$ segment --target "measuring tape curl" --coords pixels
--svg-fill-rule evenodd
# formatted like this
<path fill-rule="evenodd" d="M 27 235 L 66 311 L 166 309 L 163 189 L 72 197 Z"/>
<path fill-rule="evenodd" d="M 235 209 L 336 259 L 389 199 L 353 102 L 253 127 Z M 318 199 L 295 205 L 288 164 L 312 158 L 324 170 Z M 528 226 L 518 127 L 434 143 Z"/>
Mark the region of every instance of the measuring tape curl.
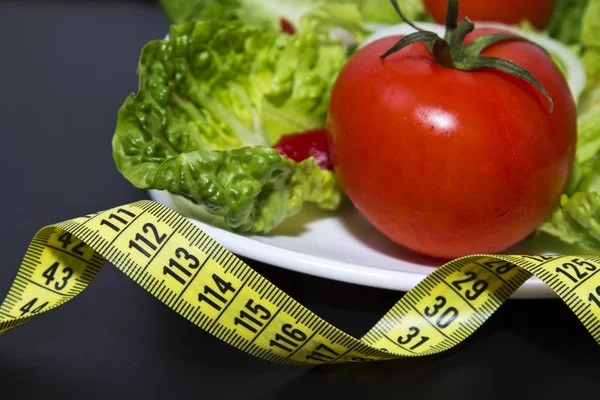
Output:
<path fill-rule="evenodd" d="M 91 283 L 106 259 L 170 308 L 202 329 L 240 350 L 270 361 L 294 365 L 372 361 L 433 354 L 449 349 L 466 339 L 480 326 L 533 274 L 550 286 L 573 311 L 595 340 L 600 344 L 600 256 L 545 256 L 473 255 L 454 260 L 437 269 L 406 294 L 362 338 L 357 339 L 336 328 L 301 305 L 216 242 L 185 218 L 169 208 L 153 201 L 144 200 L 49 226 L 40 230 L 31 241 L 16 277 L 0 309 L 0 334 L 70 300 Z"/>

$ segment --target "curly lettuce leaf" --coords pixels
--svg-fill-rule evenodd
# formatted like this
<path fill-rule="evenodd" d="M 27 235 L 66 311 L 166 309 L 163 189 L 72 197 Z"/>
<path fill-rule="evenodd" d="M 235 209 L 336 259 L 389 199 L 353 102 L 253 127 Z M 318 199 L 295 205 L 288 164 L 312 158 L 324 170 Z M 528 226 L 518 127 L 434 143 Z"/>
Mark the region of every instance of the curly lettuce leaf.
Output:
<path fill-rule="evenodd" d="M 566 44 L 574 44 L 579 42 L 581 35 L 581 21 L 588 5 L 588 0 L 555 0 L 552 16 L 548 24 L 547 30 L 550 36 Z"/>
<path fill-rule="evenodd" d="M 551 20 L 547 28 L 541 32 L 525 20 L 520 24 L 520 28 L 527 31 L 532 31 L 537 34 L 546 35 L 567 45 L 574 55 L 579 58 L 585 69 L 584 80 L 581 81 L 584 85 L 582 94 L 576 98 L 579 112 L 584 112 L 595 103 L 600 93 L 600 0 L 556 0 Z M 558 66 L 564 71 L 560 58 L 550 52 Z M 574 76 L 573 79 L 581 80 L 580 76 Z"/>
<path fill-rule="evenodd" d="M 559 207 L 555 209 L 550 217 L 538 228 L 538 232 L 543 232 L 559 238 L 564 242 L 573 245 L 578 245 L 588 250 L 596 251 L 600 251 L 600 194 L 596 192 L 577 192 L 570 197 L 565 194 L 562 196 Z"/>
<path fill-rule="evenodd" d="M 359 43 L 363 42 L 372 32 L 364 26 L 362 18 L 358 8 L 340 4 L 330 4 L 325 6 L 317 7 L 302 17 L 302 23 L 303 29 L 308 29 L 323 35 L 329 35 L 330 32 L 341 29 L 351 36 L 354 42 Z"/>
<path fill-rule="evenodd" d="M 280 18 L 284 18 L 296 27 L 300 26 L 300 17 L 319 6 L 324 5 L 355 5 L 361 10 L 370 0 L 281 0 L 273 1 L 251 0 L 160 0 L 160 4 L 171 21 L 178 24 L 207 19 L 229 19 L 236 18 L 251 26 L 265 28 L 269 27 L 278 31 L 280 27 Z"/>
<path fill-rule="evenodd" d="M 138 67 L 139 85 L 138 92 L 129 96 L 119 111 L 118 120 L 113 140 L 113 157 L 119 171 L 137 188 L 166 190 L 189 199 L 213 215 L 223 219 L 230 228 L 245 232 L 269 232 L 284 219 L 298 212 L 304 202 L 313 202 L 324 209 L 335 209 L 341 201 L 341 192 L 335 176 L 331 171 L 321 170 L 312 158 L 298 163 L 278 154 L 276 150 L 267 147 L 283 134 L 310 130 L 324 125 L 331 88 L 337 75 L 349 56 L 347 46 L 327 33 L 310 29 L 313 16 L 309 13 L 301 22 L 301 30 L 291 36 L 268 29 L 250 27 L 239 21 L 208 20 L 172 26 L 168 40 L 154 40 L 143 47 Z"/>
<path fill-rule="evenodd" d="M 600 84 L 600 0 L 556 0 L 554 10 L 547 32 L 550 36 L 569 45 L 576 54 L 581 58 L 586 70 L 586 93 L 582 96 L 583 110 L 590 104 L 589 96 L 594 94 Z"/>
<path fill-rule="evenodd" d="M 259 0 L 159 0 L 162 8 L 173 23 L 183 23 L 210 18 L 221 19 L 228 19 L 237 18 L 252 26 L 269 27 L 277 30 L 280 26 L 280 18 L 284 18 L 295 26 L 299 25 L 300 16 L 317 6 L 326 4 L 331 5 L 339 4 L 357 6 L 365 22 L 390 24 L 401 22 L 394 10 L 390 0 L 271 0 L 267 1 Z M 425 8 L 423 0 L 398 0 L 404 14 L 413 21 L 427 21 L 431 19 Z"/>
<path fill-rule="evenodd" d="M 600 0 L 589 0 L 585 13 L 581 22 L 581 34 L 580 41 L 583 48 L 583 61 L 587 71 L 588 85 L 593 86 L 600 85 Z"/>
<path fill-rule="evenodd" d="M 159 0 L 159 4 L 171 22 L 175 24 L 182 24 L 196 20 L 217 19 L 222 19 L 226 20 L 237 19 L 236 10 L 241 6 L 241 0 Z"/>
<path fill-rule="evenodd" d="M 161 163 L 157 170 L 152 184 L 153 188 L 181 195 L 216 216 L 222 217 L 227 227 L 244 232 L 268 232 L 285 218 L 300 212 L 304 202 L 313 202 L 325 209 L 336 209 L 341 199 L 341 195 L 334 174 L 327 170 L 323 170 L 311 159 L 298 163 L 286 157 L 280 156 L 276 150 L 266 147 L 244 147 L 227 151 L 210 151 L 196 150 L 180 154 Z"/>
<path fill-rule="evenodd" d="M 551 215 L 537 230 L 554 236 L 569 244 L 578 244 L 589 250 L 600 251 L 600 102 L 578 118 L 578 143 L 575 163 L 565 193 L 562 197 L 558 206 Z"/>
<path fill-rule="evenodd" d="M 544 232 L 556 237 L 569 244 L 578 244 L 589 250 L 600 251 L 600 0 L 571 1 L 559 0 L 556 8 L 572 5 L 570 9 L 565 8 L 562 16 L 555 12 L 554 16 L 562 21 L 560 29 L 551 24 L 550 31 L 552 35 L 567 43 L 572 43 L 574 49 L 582 58 L 587 74 L 586 89 L 581 98 L 579 105 L 580 116 L 578 120 L 578 139 L 575 164 L 568 185 L 559 205 L 548 219 L 538 228 L 538 232 Z"/>
<path fill-rule="evenodd" d="M 595 157 L 600 150 L 600 97 L 597 103 L 589 109 L 578 118 L 578 140 L 576 154 L 576 158 L 577 162 L 582 163 L 586 162 Z"/>
<path fill-rule="evenodd" d="M 390 1 L 391 0 L 369 0 L 362 9 L 363 19 L 368 22 L 391 24 L 396 24 L 401 22 Z M 432 20 L 425 7 L 423 0 L 397 0 L 400 6 L 404 15 L 411 21 L 430 21 Z"/>

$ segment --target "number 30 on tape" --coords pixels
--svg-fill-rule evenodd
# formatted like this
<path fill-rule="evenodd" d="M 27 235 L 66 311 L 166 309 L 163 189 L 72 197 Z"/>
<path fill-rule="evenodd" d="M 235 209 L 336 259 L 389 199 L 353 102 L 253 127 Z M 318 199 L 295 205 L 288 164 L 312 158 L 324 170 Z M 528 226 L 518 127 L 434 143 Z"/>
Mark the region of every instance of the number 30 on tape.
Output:
<path fill-rule="evenodd" d="M 409 292 L 385 314 L 377 324 L 361 338 L 357 339 L 336 328 L 298 303 L 217 243 L 185 218 L 163 205 L 150 201 L 140 201 L 43 228 L 36 235 L 29 246 L 10 290 L 0 308 L 0 334 L 72 299 L 90 283 L 107 260 L 162 302 L 197 326 L 238 349 L 267 360 L 287 364 L 314 364 L 371 361 L 432 354 L 449 349 L 464 340 L 486 321 L 515 290 L 534 274 L 554 290 L 574 312 L 596 341 L 600 343 L 600 257 L 580 256 L 520 256 L 476 255 L 456 259 L 437 269 Z"/>

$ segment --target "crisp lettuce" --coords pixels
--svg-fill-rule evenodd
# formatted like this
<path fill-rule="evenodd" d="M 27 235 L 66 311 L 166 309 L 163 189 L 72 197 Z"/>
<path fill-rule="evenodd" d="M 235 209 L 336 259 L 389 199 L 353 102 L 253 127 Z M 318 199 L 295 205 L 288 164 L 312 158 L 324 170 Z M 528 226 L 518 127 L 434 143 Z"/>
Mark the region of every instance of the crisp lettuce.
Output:
<path fill-rule="evenodd" d="M 576 161 L 579 163 L 584 163 L 598 156 L 600 149 L 600 101 L 599 101 L 578 118 L 578 140 L 576 154 Z"/>
<path fill-rule="evenodd" d="M 153 178 L 152 187 L 181 195 L 215 216 L 222 217 L 225 225 L 237 231 L 262 233 L 270 231 L 285 218 L 300 212 L 304 202 L 313 202 L 325 209 L 335 209 L 339 204 L 341 196 L 335 176 L 331 171 L 323 170 L 311 159 L 298 163 L 286 157 L 280 156 L 276 150 L 266 147 L 244 147 L 227 151 L 209 151 L 197 150 L 186 152 L 165 160 L 158 167 Z"/>
<path fill-rule="evenodd" d="M 571 45 L 573 50 L 580 56 L 586 68 L 587 78 L 587 88 L 593 88 L 600 84 L 600 0 L 556 0 L 555 7 L 547 31 L 550 36 L 566 44 Z"/>
<path fill-rule="evenodd" d="M 566 44 L 574 44 L 579 42 L 582 28 L 581 21 L 588 5 L 588 0 L 555 0 L 552 16 L 547 27 L 547 30 L 550 36 Z"/>
<path fill-rule="evenodd" d="M 570 197 L 565 194 L 561 197 L 560 205 L 555 209 L 550 217 L 538 228 L 538 232 L 543 232 L 559 238 L 566 243 L 573 245 L 578 245 L 588 250 L 596 251 L 600 251 L 600 194 L 596 192 L 577 192 Z"/>
<path fill-rule="evenodd" d="M 589 250 L 600 251 L 600 102 L 578 118 L 578 143 L 575 162 L 567 188 L 558 205 L 551 215 L 537 230 L 559 238 L 568 244 L 578 244 Z"/>
<path fill-rule="evenodd" d="M 394 24 L 401 22 L 399 17 L 393 9 L 390 0 L 368 0 L 361 10 L 363 15 L 363 19 L 368 22 Z M 428 21 L 432 20 L 426 10 L 423 0 L 397 0 L 400 6 L 404 15 L 411 21 Z"/>
<path fill-rule="evenodd" d="M 365 27 L 359 11 L 356 7 L 339 4 L 329 4 L 329 5 L 318 7 L 303 16 L 302 23 L 303 28 L 320 34 L 327 35 L 331 32 L 341 29 L 351 35 L 353 42 L 360 43 L 367 39 L 373 32 Z"/>
<path fill-rule="evenodd" d="M 586 68 L 588 81 L 588 87 L 600 85 L 600 0 L 589 0 L 589 2 L 581 23 L 581 34 L 580 41 L 583 48 L 583 61 Z"/>
<path fill-rule="evenodd" d="M 553 22 L 550 27 L 551 35 L 567 43 L 573 44 L 574 49 L 582 58 L 586 69 L 587 79 L 587 88 L 583 95 L 579 105 L 580 115 L 578 119 L 578 138 L 575 162 L 567 188 L 558 205 L 551 215 L 537 230 L 554 236 L 569 244 L 576 244 L 590 251 L 600 251 L 600 46 L 600 0 L 584 0 L 575 1 L 559 0 L 556 7 L 563 10 L 562 16 L 555 12 Z"/>
<path fill-rule="evenodd" d="M 269 27 L 279 30 L 280 18 L 285 18 L 295 27 L 299 26 L 301 16 L 318 6 L 326 4 L 334 4 L 354 5 L 361 9 L 370 0 L 281 0 L 273 1 L 251 0 L 160 0 L 160 4 L 171 21 L 178 24 L 205 19 L 228 19 L 237 18 L 249 25 L 257 27 Z"/>
<path fill-rule="evenodd" d="M 172 26 L 168 40 L 155 40 L 143 47 L 138 67 L 139 85 L 138 92 L 129 96 L 119 111 L 117 125 L 113 139 L 113 156 L 118 170 L 137 188 L 164 190 L 188 199 L 209 213 L 222 219 L 229 228 L 244 232 L 269 232 L 285 218 L 299 212 L 304 202 L 313 202 L 324 209 L 334 209 L 339 205 L 342 195 L 334 172 L 320 169 L 312 158 L 300 163 L 288 159 L 269 147 L 283 134 L 313 129 L 324 125 L 331 87 L 349 55 L 349 50 L 340 39 L 331 36 L 326 23 L 314 30 L 315 21 L 322 21 L 332 11 L 323 6 L 304 16 L 296 35 L 288 35 L 265 28 L 251 27 L 240 21 L 208 20 Z M 335 5 L 336 25 L 342 25 L 360 35 L 363 29 L 354 7 Z"/>
<path fill-rule="evenodd" d="M 219 19 L 229 20 L 233 19 L 237 19 L 236 10 L 241 6 L 241 0 L 159 0 L 160 5 L 171 22 L 178 24 L 182 24 L 196 20 Z"/>
<path fill-rule="evenodd" d="M 238 18 L 246 23 L 255 26 L 268 27 L 279 29 L 280 18 L 285 18 L 294 26 L 298 26 L 300 16 L 317 6 L 325 4 L 329 5 L 336 4 L 353 5 L 357 6 L 362 15 L 364 21 L 374 23 L 400 23 L 399 17 L 394 10 L 390 0 L 271 0 L 267 1 L 261 0 L 160 0 L 161 6 L 171 21 L 175 23 L 182 23 L 210 18 L 221 19 Z M 431 20 L 426 12 L 423 0 L 398 0 L 403 12 L 409 19 L 416 21 Z"/>

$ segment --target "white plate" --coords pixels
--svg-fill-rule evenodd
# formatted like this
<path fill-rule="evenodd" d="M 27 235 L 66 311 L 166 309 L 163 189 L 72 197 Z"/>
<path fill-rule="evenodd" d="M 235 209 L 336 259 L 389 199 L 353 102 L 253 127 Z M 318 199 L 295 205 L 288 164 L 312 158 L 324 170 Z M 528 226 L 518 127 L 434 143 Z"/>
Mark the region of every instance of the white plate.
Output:
<path fill-rule="evenodd" d="M 197 226 L 230 251 L 238 255 L 279 267 L 325 278 L 368 286 L 407 292 L 444 262 L 437 259 L 422 256 L 402 248 L 381 234 L 346 200 L 341 210 L 335 213 L 322 211 L 310 206 L 305 208 L 301 213 L 284 221 L 280 226 L 268 235 L 240 235 L 192 217 L 192 211 L 186 207 L 186 201 L 162 191 L 150 190 L 149 194 L 153 200 L 168 206 L 185 216 Z M 544 240 L 526 241 L 504 252 L 508 254 L 572 254 L 573 249 L 549 238 Z M 531 278 L 512 296 L 518 298 L 544 298 L 557 296 L 545 284 L 536 278 Z"/>

